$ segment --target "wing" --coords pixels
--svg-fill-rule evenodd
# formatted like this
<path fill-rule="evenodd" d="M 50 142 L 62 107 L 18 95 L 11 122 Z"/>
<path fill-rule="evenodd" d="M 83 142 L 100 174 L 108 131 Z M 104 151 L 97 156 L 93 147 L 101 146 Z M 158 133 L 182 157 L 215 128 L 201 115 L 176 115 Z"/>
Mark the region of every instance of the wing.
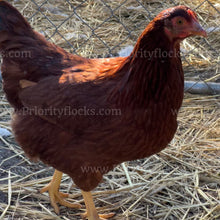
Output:
<path fill-rule="evenodd" d="M 56 122 L 69 119 L 79 121 L 83 118 L 87 120 L 93 118 L 93 122 L 98 116 L 98 111 L 112 106 L 108 101 L 108 95 L 110 90 L 117 86 L 117 76 L 115 80 L 114 78 L 117 74 L 117 69 L 124 60 L 124 58 L 109 58 L 105 59 L 98 59 L 88 60 L 88 63 L 79 64 L 64 70 L 62 75 L 52 75 L 42 79 L 36 83 L 25 80 L 20 80 L 20 85 L 22 89 L 19 94 L 19 97 L 24 107 L 39 115 L 37 111 L 41 111 L 42 115 L 42 118 Z"/>
<path fill-rule="evenodd" d="M 21 114 L 29 114 L 37 116 L 66 130 L 70 130 L 79 132 L 91 126 L 101 127 L 101 123 L 106 123 L 107 120 L 110 120 L 110 117 L 105 117 L 104 115 L 100 115 L 100 111 L 110 107 L 107 98 L 110 86 L 106 86 L 103 82 L 97 82 L 90 80 L 85 81 L 79 80 L 80 77 L 76 78 L 73 74 L 67 74 L 64 76 L 51 76 L 39 81 L 37 84 L 26 80 L 20 81 L 20 84 L 23 88 L 19 94 L 19 97 L 24 107 L 21 111 L 25 111 Z"/>

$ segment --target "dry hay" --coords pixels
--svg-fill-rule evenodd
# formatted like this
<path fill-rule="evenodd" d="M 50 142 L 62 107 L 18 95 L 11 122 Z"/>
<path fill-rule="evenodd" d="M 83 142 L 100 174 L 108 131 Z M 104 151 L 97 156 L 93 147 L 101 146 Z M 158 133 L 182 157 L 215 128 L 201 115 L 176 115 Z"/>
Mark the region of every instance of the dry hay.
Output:
<path fill-rule="evenodd" d="M 178 119 L 179 127 L 175 137 L 167 149 L 158 154 L 143 160 L 133 161 L 125 163 L 125 168 L 118 166 L 111 172 L 104 176 L 104 180 L 94 191 L 95 202 L 99 212 L 115 212 L 116 216 L 112 219 L 124 220 L 149 219 L 172 220 L 178 219 L 207 220 L 220 219 L 220 128 L 219 96 L 194 96 L 186 94 Z M 0 137 L 0 214 L 2 211 L 2 219 L 80 219 L 80 214 L 86 209 L 79 189 L 73 187 L 68 176 L 64 176 L 62 184 L 62 191 L 70 191 L 70 201 L 76 201 L 82 204 L 84 209 L 78 210 L 61 207 L 61 214 L 57 217 L 49 203 L 48 194 L 39 194 L 39 190 L 50 180 L 53 170 L 40 163 L 35 164 L 29 161 L 12 137 L 4 138 Z M 123 47 L 127 45 L 133 45 L 136 39 L 148 20 L 145 9 L 137 8 L 139 4 L 133 0 L 128 0 L 114 13 L 132 31 L 136 25 L 136 30 L 126 39 L 128 33 L 122 27 L 114 17 L 100 27 L 94 32 L 112 48 L 124 40 L 122 44 L 112 51 L 116 54 Z M 208 41 L 215 48 L 219 50 L 220 42 L 216 41 L 219 30 L 209 34 L 208 40 L 198 39 L 190 39 L 182 44 L 186 50 L 196 48 L 186 57 L 190 65 L 185 62 L 185 70 L 191 78 L 193 73 L 202 73 L 207 81 L 211 76 L 215 82 L 219 80 L 217 63 L 219 54 L 215 55 L 210 48 L 206 46 Z M 94 37 L 84 44 L 82 38 L 91 34 L 91 30 L 74 15 L 73 18 L 64 24 L 59 30 L 76 47 L 78 53 L 87 56 L 95 55 L 103 56 L 109 52 L 100 40 Z M 94 0 L 81 5 L 77 10 L 80 16 L 93 27 L 100 25 L 111 13 L 108 9 L 103 10 L 103 4 Z M 57 25 L 69 15 L 74 11 L 63 1 L 50 0 L 41 10 Z M 201 15 L 202 21 L 208 27 L 219 26 L 219 15 L 207 2 L 196 10 Z M 47 36 L 51 36 L 54 31 L 51 24 L 38 12 L 30 21 L 33 27 Z M 10 130 L 10 117 L 11 109 L 1 91 L 0 108 L 0 126 Z M 12 2 L 29 18 L 36 12 L 36 6 L 29 0 Z M 170 6 L 169 1 L 161 7 L 159 1 L 141 1 L 149 10 L 153 16 L 159 11 Z M 71 48 L 59 34 L 56 34 L 50 39 L 66 49 Z M 113 9 L 125 1 L 109 1 Z M 80 5 L 82 1 L 72 1 L 75 6 Z M 194 6 L 203 1 L 193 1 Z M 216 1 L 210 1 L 215 5 L 219 7 Z M 192 5 L 188 0 L 184 4 Z M 132 5 L 133 9 L 126 9 Z"/>

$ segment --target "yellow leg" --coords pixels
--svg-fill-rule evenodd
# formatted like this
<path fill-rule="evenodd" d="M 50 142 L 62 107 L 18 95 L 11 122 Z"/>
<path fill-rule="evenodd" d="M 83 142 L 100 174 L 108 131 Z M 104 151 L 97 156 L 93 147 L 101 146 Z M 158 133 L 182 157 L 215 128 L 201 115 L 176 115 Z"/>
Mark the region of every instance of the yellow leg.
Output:
<path fill-rule="evenodd" d="M 42 193 L 48 191 L 50 199 L 51 204 L 53 207 L 56 213 L 59 214 L 59 208 L 57 204 L 58 203 L 64 206 L 72 208 L 81 208 L 81 205 L 79 204 L 75 204 L 68 202 L 65 200 L 63 199 L 68 197 L 68 194 L 66 193 L 59 192 L 60 185 L 63 173 L 57 170 L 55 170 L 53 177 L 50 183 L 46 186 L 42 188 L 40 192 Z"/>
<path fill-rule="evenodd" d="M 112 217 L 113 215 L 114 217 L 114 213 L 104 214 L 98 215 L 97 211 L 94 204 L 91 192 L 88 192 L 82 191 L 82 193 L 86 207 L 86 212 L 87 213 L 83 214 L 83 218 L 87 218 L 89 220 L 104 220 Z"/>

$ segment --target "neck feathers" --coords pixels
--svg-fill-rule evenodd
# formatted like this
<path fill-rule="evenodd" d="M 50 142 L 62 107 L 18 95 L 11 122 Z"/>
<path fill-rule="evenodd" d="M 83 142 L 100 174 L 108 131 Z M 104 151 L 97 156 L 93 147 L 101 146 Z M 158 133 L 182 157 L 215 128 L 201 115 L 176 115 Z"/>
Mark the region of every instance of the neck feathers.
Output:
<path fill-rule="evenodd" d="M 183 77 L 182 66 L 180 57 L 179 52 L 179 44 L 172 44 L 169 40 L 164 33 L 163 28 L 156 22 L 152 21 L 141 35 L 136 44 L 133 51 L 129 57 L 125 61 L 121 70 L 124 74 L 120 83 L 120 86 L 117 92 L 119 94 L 114 96 L 118 98 L 118 103 L 125 103 L 133 105 L 143 106 L 148 105 L 152 100 L 155 102 L 159 102 L 162 100 L 167 98 L 168 94 L 168 90 L 172 89 L 171 86 L 175 87 L 177 81 L 181 86 L 179 84 L 179 89 L 181 89 L 183 82 Z"/>

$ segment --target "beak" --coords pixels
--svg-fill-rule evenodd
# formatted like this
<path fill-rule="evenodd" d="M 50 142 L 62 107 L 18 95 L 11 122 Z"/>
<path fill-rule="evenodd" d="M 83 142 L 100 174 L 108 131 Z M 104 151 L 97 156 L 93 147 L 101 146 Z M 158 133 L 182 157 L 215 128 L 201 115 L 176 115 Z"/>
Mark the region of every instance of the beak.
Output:
<path fill-rule="evenodd" d="M 192 26 L 190 31 L 191 35 L 198 36 L 200 36 L 207 37 L 207 33 L 198 22 L 199 21 L 194 20 L 192 23 Z"/>

